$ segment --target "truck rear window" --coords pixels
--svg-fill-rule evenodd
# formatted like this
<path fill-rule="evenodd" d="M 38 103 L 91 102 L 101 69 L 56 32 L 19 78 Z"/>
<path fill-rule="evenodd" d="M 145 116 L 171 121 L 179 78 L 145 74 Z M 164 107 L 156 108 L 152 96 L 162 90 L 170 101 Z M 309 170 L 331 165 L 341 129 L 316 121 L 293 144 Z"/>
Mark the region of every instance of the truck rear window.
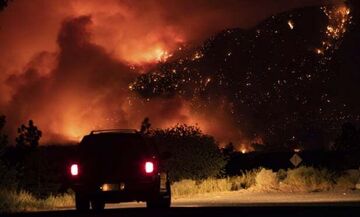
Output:
<path fill-rule="evenodd" d="M 113 156 L 125 158 L 130 158 L 144 156 L 154 154 L 154 149 L 145 138 L 135 134 L 100 134 L 96 135 L 90 135 L 85 137 L 80 144 L 80 149 L 81 155 L 90 155 L 95 158 L 102 157 L 109 157 Z"/>

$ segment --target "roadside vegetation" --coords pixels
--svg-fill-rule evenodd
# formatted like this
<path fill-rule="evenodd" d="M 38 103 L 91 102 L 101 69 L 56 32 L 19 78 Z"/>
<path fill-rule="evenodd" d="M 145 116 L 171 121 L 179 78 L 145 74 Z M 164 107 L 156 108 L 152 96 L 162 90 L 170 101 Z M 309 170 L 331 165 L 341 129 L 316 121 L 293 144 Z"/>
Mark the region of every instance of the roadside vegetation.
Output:
<path fill-rule="evenodd" d="M 15 144 L 9 144 L 8 138 L 3 130 L 6 123 L 6 116 L 0 116 L 0 212 L 16 212 L 36 210 L 48 210 L 74 206 L 74 197 L 72 193 L 66 193 L 69 185 L 65 167 L 76 151 L 75 146 L 40 146 L 40 139 L 42 135 L 42 131 L 35 125 L 34 121 L 29 120 L 27 124 L 22 124 L 18 129 L 18 136 L 16 137 Z M 200 128 L 193 126 L 181 125 L 177 125 L 171 128 L 150 130 L 151 123 L 146 118 L 141 125 L 141 132 L 157 143 L 159 151 L 162 153 L 168 152 L 171 157 L 166 160 L 162 163 L 170 173 L 171 181 L 173 182 L 185 179 L 189 179 L 202 180 L 208 177 L 217 177 L 223 174 L 223 169 L 226 163 L 226 159 L 214 138 L 201 132 Z"/>
<path fill-rule="evenodd" d="M 65 208 L 74 207 L 74 197 L 71 193 L 55 196 L 50 196 L 44 199 L 40 199 L 36 197 L 30 193 L 24 191 L 4 190 L 0 190 L 0 213 L 21 212 L 25 211 L 48 210 L 52 210 L 61 208 Z"/>
<path fill-rule="evenodd" d="M 214 138 L 205 134 L 197 126 L 179 125 L 174 126 L 174 127 L 166 129 L 157 129 L 149 131 L 149 135 L 156 143 L 160 153 L 165 153 L 167 152 L 172 154 L 171 158 L 170 158 L 161 163 L 169 173 L 169 176 L 172 182 L 179 181 L 184 179 L 201 180 L 205 179 L 208 177 L 216 177 L 222 175 L 223 169 L 227 163 L 226 159 Z"/>
<path fill-rule="evenodd" d="M 187 179 L 172 183 L 172 194 L 173 198 L 183 198 L 201 194 L 221 192 L 239 191 L 268 192 L 313 192 L 334 191 L 338 190 L 345 191 L 354 190 L 359 177 L 359 172 L 355 170 L 351 170 L 340 173 L 335 173 L 325 169 L 318 169 L 311 167 L 300 167 L 295 169 L 281 170 L 275 172 L 269 169 L 260 168 L 245 172 L 239 176 L 223 178 L 209 178 L 202 180 L 193 180 Z M 24 191 L 8 190 L 1 189 L 0 192 L 0 213 L 5 212 L 16 212 L 42 210 L 50 210 L 62 208 L 74 207 L 74 194 L 71 192 L 55 196 L 51 195 L 42 199 L 35 196 L 30 193 Z"/>
<path fill-rule="evenodd" d="M 194 195 L 219 192 L 242 191 L 269 192 L 311 192 L 341 190 L 346 191 L 354 189 L 359 179 L 359 170 L 349 170 L 342 172 L 334 172 L 326 169 L 304 166 L 293 169 L 274 171 L 270 169 L 261 168 L 244 171 L 233 176 L 229 176 L 226 172 L 225 167 L 234 152 L 233 148 L 219 149 L 219 145 L 214 138 L 201 132 L 197 126 L 178 125 L 167 129 L 150 129 L 149 119 L 145 119 L 141 126 L 141 132 L 148 136 L 158 144 L 160 153 L 170 153 L 171 157 L 163 162 L 170 173 L 172 185 L 172 194 L 173 198 L 190 197 Z M 16 212 L 40 210 L 49 210 L 63 208 L 74 207 L 74 193 L 67 192 L 68 188 L 64 174 L 64 166 L 75 150 L 73 145 L 65 146 L 38 146 L 42 133 L 31 120 L 26 124 L 19 126 L 16 144 L 9 144 L 8 136 L 4 132 L 6 117 L 0 115 L 0 213 Z"/>
<path fill-rule="evenodd" d="M 245 190 L 249 191 L 262 192 L 313 192 L 334 191 L 338 190 L 345 191 L 354 190 L 357 182 L 360 177 L 359 171 L 355 170 L 350 170 L 339 173 L 328 171 L 330 170 L 304 166 L 299 168 L 284 170 L 280 170 L 276 172 L 270 169 L 261 168 L 245 172 L 239 176 L 224 178 L 209 178 L 201 181 L 189 180 L 184 180 L 176 182 L 172 185 L 172 195 L 176 198 L 192 196 L 198 194 L 203 194 L 217 192 L 221 192 Z"/>

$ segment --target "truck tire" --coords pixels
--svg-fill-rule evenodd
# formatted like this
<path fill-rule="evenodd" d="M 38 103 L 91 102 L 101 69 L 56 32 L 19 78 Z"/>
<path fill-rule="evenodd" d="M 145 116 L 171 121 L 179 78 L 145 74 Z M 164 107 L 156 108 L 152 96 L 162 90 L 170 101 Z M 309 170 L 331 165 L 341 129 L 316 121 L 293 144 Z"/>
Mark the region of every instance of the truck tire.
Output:
<path fill-rule="evenodd" d="M 167 183 L 167 189 L 166 193 L 160 193 L 155 197 L 151 199 L 146 202 L 147 208 L 169 208 L 171 204 L 171 192 L 170 183 Z"/>
<path fill-rule="evenodd" d="M 75 195 L 75 200 L 76 210 L 81 211 L 88 211 L 90 208 L 90 202 L 86 195 L 82 193 L 78 192 L 76 192 Z"/>
<path fill-rule="evenodd" d="M 99 212 L 104 210 L 105 208 L 105 202 L 104 202 L 100 200 L 92 200 L 91 202 L 91 206 L 93 210 Z"/>

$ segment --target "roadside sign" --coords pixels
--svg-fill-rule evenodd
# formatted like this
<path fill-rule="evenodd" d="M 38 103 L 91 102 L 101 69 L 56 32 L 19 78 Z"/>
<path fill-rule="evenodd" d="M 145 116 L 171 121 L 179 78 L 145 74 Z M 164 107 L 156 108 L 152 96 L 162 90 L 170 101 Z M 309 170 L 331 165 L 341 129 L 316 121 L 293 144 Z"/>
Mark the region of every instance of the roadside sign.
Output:
<path fill-rule="evenodd" d="M 290 162 L 296 167 L 302 162 L 302 158 L 296 153 L 290 158 Z"/>

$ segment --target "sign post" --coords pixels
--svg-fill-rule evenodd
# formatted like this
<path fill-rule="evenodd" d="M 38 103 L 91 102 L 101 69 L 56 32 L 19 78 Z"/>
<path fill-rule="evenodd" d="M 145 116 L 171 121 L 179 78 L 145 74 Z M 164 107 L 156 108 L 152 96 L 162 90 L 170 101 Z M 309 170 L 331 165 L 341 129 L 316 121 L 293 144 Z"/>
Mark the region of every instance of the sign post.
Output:
<path fill-rule="evenodd" d="M 296 167 L 302 162 L 302 158 L 296 153 L 290 158 L 290 162 Z"/>

